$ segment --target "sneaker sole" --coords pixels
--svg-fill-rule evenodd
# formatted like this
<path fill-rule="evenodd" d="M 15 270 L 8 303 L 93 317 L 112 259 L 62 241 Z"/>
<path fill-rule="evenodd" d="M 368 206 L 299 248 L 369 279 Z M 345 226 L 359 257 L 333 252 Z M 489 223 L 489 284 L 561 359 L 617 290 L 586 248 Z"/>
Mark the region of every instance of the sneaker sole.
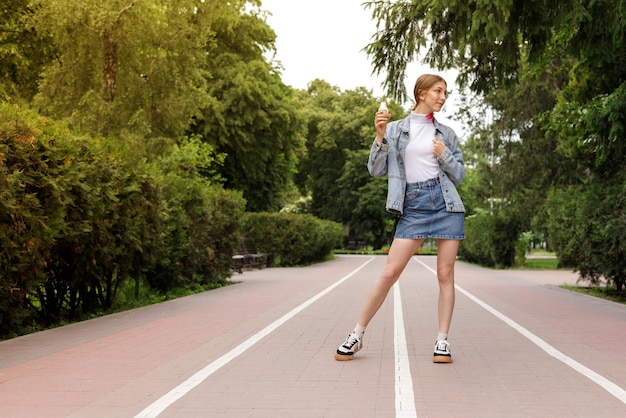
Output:
<path fill-rule="evenodd" d="M 341 361 L 348 361 L 353 359 L 353 355 L 342 355 L 336 352 L 334 356 L 336 360 Z"/>
<path fill-rule="evenodd" d="M 449 356 L 439 356 L 435 355 L 433 358 L 433 363 L 452 363 L 452 358 Z"/>

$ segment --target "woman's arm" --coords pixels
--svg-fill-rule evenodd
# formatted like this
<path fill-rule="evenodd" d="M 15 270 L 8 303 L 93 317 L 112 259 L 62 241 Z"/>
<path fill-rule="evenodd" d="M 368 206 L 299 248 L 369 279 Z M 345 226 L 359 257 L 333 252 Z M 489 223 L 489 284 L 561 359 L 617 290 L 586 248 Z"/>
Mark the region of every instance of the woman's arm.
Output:
<path fill-rule="evenodd" d="M 368 170 L 372 176 L 381 177 L 387 174 L 387 159 L 390 145 L 385 136 L 390 118 L 392 114 L 387 110 L 379 109 L 376 114 L 374 123 L 377 135 L 372 145 L 368 161 Z"/>
<path fill-rule="evenodd" d="M 437 159 L 442 169 L 448 176 L 455 186 L 461 184 L 466 175 L 466 171 L 462 154 L 459 145 L 459 139 L 453 131 L 450 133 L 444 134 L 444 142 L 447 146 L 443 152 Z"/>
<path fill-rule="evenodd" d="M 389 143 L 385 139 L 382 143 L 377 139 L 375 139 L 372 145 L 368 161 L 368 170 L 372 176 L 377 177 L 381 177 L 387 174 L 387 160 L 389 149 Z"/>

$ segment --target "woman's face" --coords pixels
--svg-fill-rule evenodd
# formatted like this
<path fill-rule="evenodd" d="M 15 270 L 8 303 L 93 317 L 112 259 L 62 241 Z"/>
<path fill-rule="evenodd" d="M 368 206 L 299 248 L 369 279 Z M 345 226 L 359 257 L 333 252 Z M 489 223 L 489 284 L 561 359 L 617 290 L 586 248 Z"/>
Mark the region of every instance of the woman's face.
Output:
<path fill-rule="evenodd" d="M 439 81 L 433 85 L 430 89 L 425 92 L 420 93 L 420 104 L 423 109 L 428 113 L 436 112 L 440 111 L 445 103 L 447 95 L 447 86 L 445 82 Z"/>

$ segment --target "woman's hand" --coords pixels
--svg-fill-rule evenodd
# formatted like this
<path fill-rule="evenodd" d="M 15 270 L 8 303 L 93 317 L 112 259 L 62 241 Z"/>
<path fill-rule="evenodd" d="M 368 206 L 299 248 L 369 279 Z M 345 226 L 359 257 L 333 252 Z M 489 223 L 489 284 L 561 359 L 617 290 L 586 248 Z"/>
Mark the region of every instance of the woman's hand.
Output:
<path fill-rule="evenodd" d="M 436 157 L 438 158 L 442 155 L 446 148 L 446 145 L 438 138 L 436 136 L 433 140 L 433 151 Z"/>
<path fill-rule="evenodd" d="M 375 127 L 377 135 L 376 140 L 381 144 L 386 130 L 387 125 L 390 119 L 391 115 L 388 111 L 381 110 L 376 113 L 375 118 Z"/>

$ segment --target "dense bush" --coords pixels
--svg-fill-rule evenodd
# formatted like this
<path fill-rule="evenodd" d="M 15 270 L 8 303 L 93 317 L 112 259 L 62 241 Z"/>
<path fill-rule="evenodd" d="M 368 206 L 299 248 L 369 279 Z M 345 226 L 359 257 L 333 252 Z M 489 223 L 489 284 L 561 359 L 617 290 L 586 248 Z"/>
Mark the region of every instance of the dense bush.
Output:
<path fill-rule="evenodd" d="M 105 311 L 111 307 L 120 283 L 132 277 L 141 277 L 142 269 L 146 267 L 143 257 L 154 238 L 153 234 L 160 220 L 157 212 L 151 209 L 154 201 L 158 201 L 158 191 L 150 178 L 142 175 L 140 169 L 117 157 L 94 140 L 59 137 L 54 143 L 77 142 L 81 144 L 81 153 L 69 152 L 65 159 L 72 161 L 73 169 L 65 174 L 70 177 L 62 192 L 65 197 L 65 211 L 62 225 L 58 227 L 57 238 L 43 270 L 46 280 L 42 285 L 34 288 L 36 305 L 40 307 L 42 319 L 48 325 L 63 320 L 77 320 L 84 314 Z M 42 175 L 52 176 L 55 174 L 42 172 Z"/>
<path fill-rule="evenodd" d="M 161 231 L 161 255 L 156 261 L 155 268 L 146 276 L 150 285 L 160 291 L 167 291 L 177 287 L 196 284 L 205 285 L 213 281 L 227 278 L 230 274 L 232 255 L 239 244 L 238 237 L 239 220 L 244 212 L 245 202 L 239 193 L 227 191 L 218 186 L 204 184 L 200 181 L 191 182 L 179 177 L 166 179 L 164 186 L 165 191 L 164 212 L 167 220 Z"/>
<path fill-rule="evenodd" d="M 562 265 L 572 266 L 579 271 L 582 279 L 596 285 L 604 278 L 621 292 L 626 282 L 626 181 L 618 180 L 611 184 L 595 184 L 591 181 L 583 186 L 572 186 L 562 189 L 554 189 L 549 195 L 546 207 L 546 221 L 549 241 L 559 258 Z"/>
<path fill-rule="evenodd" d="M 203 286 L 226 278 L 230 273 L 231 257 L 238 242 L 236 233 L 245 204 L 240 192 L 226 191 L 219 185 L 220 178 L 215 172 L 215 165 L 223 157 L 214 155 L 211 146 L 201 143 L 196 137 L 182 142 L 150 165 L 149 169 L 155 183 L 159 185 L 161 196 L 158 200 L 158 211 L 163 218 L 154 236 L 158 238 L 158 245 L 150 247 L 154 250 L 151 266 L 146 275 L 147 280 L 154 289 L 164 292 L 180 287 L 198 285 Z"/>
<path fill-rule="evenodd" d="M 345 233 L 342 225 L 333 221 L 321 220 L 309 214 L 275 213 L 246 213 L 242 221 L 242 234 L 254 240 L 259 251 L 275 254 L 275 266 L 291 266 L 307 264 L 323 260 L 332 253 L 333 249 L 341 247 Z"/>
<path fill-rule="evenodd" d="M 56 241 L 61 231 L 65 229 L 65 216 L 68 197 L 65 191 L 71 181 L 74 165 L 69 155 L 80 152 L 80 145 L 71 143 L 55 144 L 55 136 L 67 134 L 60 126 L 48 126 L 34 114 L 22 113 L 15 107 L 0 103 L 0 336 L 9 333 L 19 324 L 32 321 L 33 312 L 29 308 L 27 297 L 29 291 L 43 284 L 46 279 L 44 270 L 49 262 Z M 75 146 L 75 152 L 69 152 L 71 146 Z"/>
<path fill-rule="evenodd" d="M 505 212 L 499 212 L 493 215 L 486 212 L 480 212 L 465 219 L 465 239 L 461 243 L 459 250 L 459 256 L 470 262 L 476 263 L 484 266 L 501 268 L 514 266 L 519 257 L 517 251 L 520 246 L 519 241 L 520 232 L 518 222 L 506 216 Z M 521 246 L 521 252 L 526 248 Z"/>
<path fill-rule="evenodd" d="M 237 231 L 245 203 L 240 193 L 226 191 L 212 182 L 210 166 L 218 159 L 209 147 L 192 140 L 183 142 L 166 156 L 149 164 L 130 157 L 113 142 L 76 135 L 65 126 L 7 104 L 0 104 L 0 337 L 18 335 L 27 325 L 31 329 L 77 319 L 109 309 L 114 303 L 117 291 L 125 281 L 134 281 L 137 296 L 143 279 L 160 292 L 187 286 L 202 286 L 221 281 L 230 275 L 231 256 L 237 243 Z"/>

